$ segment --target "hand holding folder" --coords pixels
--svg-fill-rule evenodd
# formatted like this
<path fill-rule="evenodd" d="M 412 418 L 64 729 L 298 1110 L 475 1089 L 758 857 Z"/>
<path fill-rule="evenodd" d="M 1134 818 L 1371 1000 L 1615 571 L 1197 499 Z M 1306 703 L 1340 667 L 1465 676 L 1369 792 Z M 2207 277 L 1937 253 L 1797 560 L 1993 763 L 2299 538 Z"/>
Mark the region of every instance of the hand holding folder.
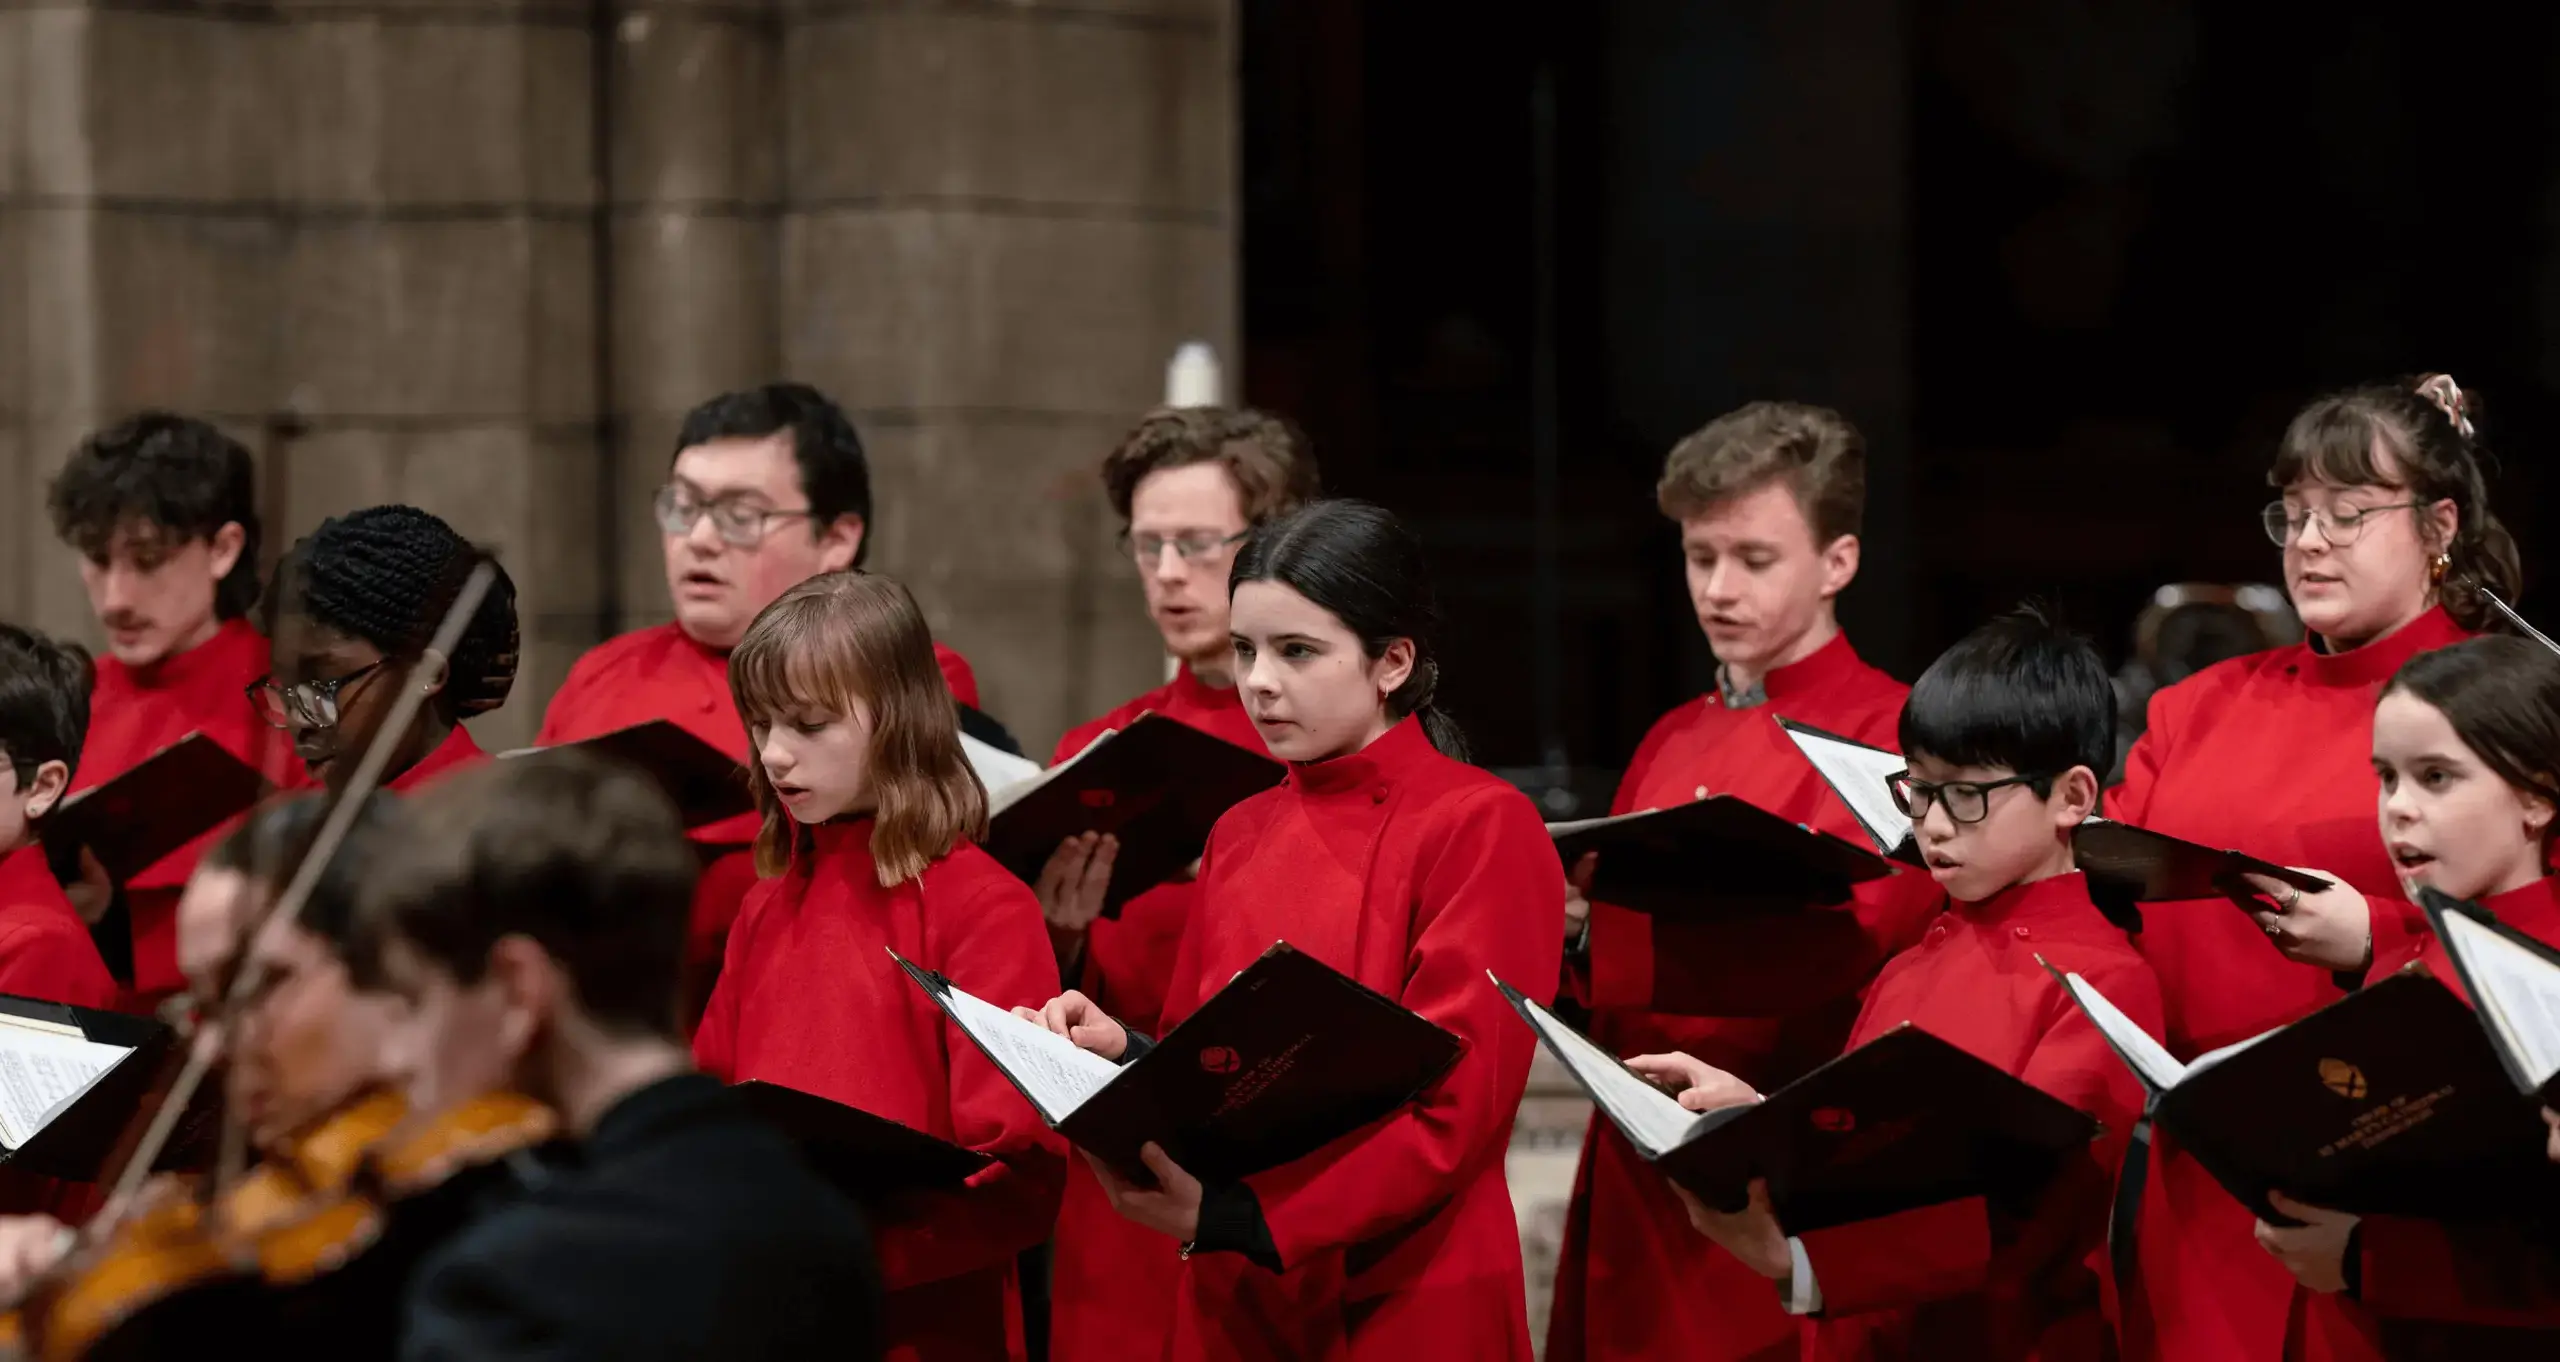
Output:
<path fill-rule="evenodd" d="M 1233 1182 L 1291 1161 L 1398 1109 L 1444 1075 L 1460 1054 L 1456 1037 L 1284 943 L 1277 943 L 1151 1048 L 1127 1064 L 1114 1063 L 954 986 L 942 976 L 901 959 L 899 963 L 1054 1129 L 1131 1181 L 1146 1184 L 1152 1177 L 1138 1151 L 1150 1142 L 1203 1183 Z"/>
<path fill-rule="evenodd" d="M 86 849 L 118 886 L 252 806 L 269 791 L 265 778 L 254 768 L 199 731 L 161 749 L 112 779 L 74 794 L 55 807 L 37 827 L 40 840 L 76 865 L 75 849 Z"/>
<path fill-rule="evenodd" d="M 1695 1113 L 1498 977 L 1493 983 L 1643 1157 L 1712 1210 L 1733 1213 L 1749 1204 L 1751 1184 L 1765 1180 L 1771 1207 L 1789 1234 L 1800 1234 L 1978 1195 L 2005 1207 L 2023 1208 L 2041 1191 L 2066 1154 L 2091 1142 L 2098 1125 L 2088 1114 L 1914 1026 L 1903 1026 L 1826 1064 L 1757 1102 Z"/>

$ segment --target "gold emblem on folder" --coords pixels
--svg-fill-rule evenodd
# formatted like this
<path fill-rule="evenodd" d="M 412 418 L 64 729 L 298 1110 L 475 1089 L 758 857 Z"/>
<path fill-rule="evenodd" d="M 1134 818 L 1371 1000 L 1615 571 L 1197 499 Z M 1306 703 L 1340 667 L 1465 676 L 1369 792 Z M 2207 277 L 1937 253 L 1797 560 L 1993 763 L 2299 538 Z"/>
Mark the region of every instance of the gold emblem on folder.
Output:
<path fill-rule="evenodd" d="M 2367 1096 L 2368 1088 L 2366 1077 L 2359 1068 L 2345 1061 L 2332 1058 L 2324 1058 L 2318 1063 L 2322 1083 L 2334 1093 L 2352 1100 L 2362 1099 Z"/>

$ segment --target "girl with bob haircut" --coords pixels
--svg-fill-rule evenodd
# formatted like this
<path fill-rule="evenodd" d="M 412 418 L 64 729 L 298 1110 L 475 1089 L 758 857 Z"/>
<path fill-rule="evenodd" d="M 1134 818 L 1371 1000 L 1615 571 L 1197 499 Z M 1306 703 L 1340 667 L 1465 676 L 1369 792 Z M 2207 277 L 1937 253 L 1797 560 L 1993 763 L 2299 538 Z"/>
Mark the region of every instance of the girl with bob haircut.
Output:
<path fill-rule="evenodd" d="M 1004 1362 L 1020 1329 L 1014 1258 L 1049 1234 L 1064 1179 L 1063 1148 L 1025 1101 L 890 959 L 894 952 L 1001 1006 L 1035 1002 L 1053 991 L 1057 974 L 1035 896 L 973 843 L 986 827 L 986 794 L 960 748 L 957 713 L 919 607 L 900 583 L 854 570 L 819 575 L 785 593 L 757 616 L 729 660 L 731 686 L 752 745 L 746 761 L 763 824 L 754 848 L 762 878 L 744 900 L 693 1046 L 700 1067 L 727 1082 L 762 1080 L 840 1102 L 995 1157 L 961 1190 L 912 1194 L 873 1222 L 883 1282 L 885 1355 L 915 1362 Z"/>
<path fill-rule="evenodd" d="M 2482 906 L 2508 927 L 2560 947 L 2560 881 L 2551 875 L 2556 820 L 2560 820 L 2560 659 L 2538 643 L 2499 634 L 2418 655 L 2398 670 L 2383 691 L 2372 720 L 2372 762 L 2380 783 L 2379 828 L 2408 900 L 2423 886 Z M 2257 1240 L 2297 1282 L 2285 1356 L 2314 1359 L 2550 1357 L 2560 1345 L 2560 1243 L 2526 1196 L 2513 1221 L 2449 1223 L 2386 1215 L 2361 1217 L 2301 1204 L 2278 1195 L 2274 1204 L 2299 1226 L 2256 1225 Z M 2459 995 L 2463 985 L 2439 939 L 2405 902 L 2375 902 L 2342 883 L 2282 914 L 2280 946 L 2297 961 L 2378 981 L 2416 962 Z"/>
<path fill-rule="evenodd" d="M 1142 1190 L 1093 1165 L 1118 1212 L 1184 1246 L 1165 1357 L 1180 1362 L 1211 1358 L 1529 1359 L 1518 1230 L 1502 1167 L 1534 1044 L 1486 973 L 1546 993 L 1561 970 L 1563 874 L 1536 810 L 1524 794 L 1464 761 L 1461 734 L 1436 703 L 1435 600 L 1418 543 L 1390 513 L 1364 502 L 1321 502 L 1253 530 L 1230 574 L 1232 642 L 1240 691 L 1267 749 L 1291 765 L 1283 784 L 1234 806 L 1214 827 L 1201 870 L 1201 901 L 1174 968 L 1162 1019 L 1171 1028 L 1279 939 L 1389 997 L 1462 1039 L 1458 1063 L 1407 1107 L 1292 1163 L 1234 1184 L 1204 1187 L 1150 1143 L 1143 1152 L 1157 1186 Z M 1123 1063 L 1152 1044 L 1075 991 L 1033 1015 L 1080 1046 Z"/>

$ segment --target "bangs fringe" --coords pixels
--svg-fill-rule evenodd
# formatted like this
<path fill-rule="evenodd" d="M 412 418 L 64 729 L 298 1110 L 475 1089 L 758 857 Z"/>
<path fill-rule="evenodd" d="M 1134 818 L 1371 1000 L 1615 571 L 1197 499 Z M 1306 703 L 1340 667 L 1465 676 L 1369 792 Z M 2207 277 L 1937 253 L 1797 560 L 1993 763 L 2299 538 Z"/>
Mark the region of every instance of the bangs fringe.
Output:
<path fill-rule="evenodd" d="M 2346 400 L 2332 399 L 2317 403 L 2297 416 L 2288 428 L 2267 479 L 2279 491 L 2307 478 L 2325 485 L 2341 487 L 2363 486 L 2404 487 L 2405 473 L 2386 469 L 2375 457 L 2376 446 L 2384 447 L 2396 465 L 2407 463 L 2394 432 L 2371 413 Z"/>

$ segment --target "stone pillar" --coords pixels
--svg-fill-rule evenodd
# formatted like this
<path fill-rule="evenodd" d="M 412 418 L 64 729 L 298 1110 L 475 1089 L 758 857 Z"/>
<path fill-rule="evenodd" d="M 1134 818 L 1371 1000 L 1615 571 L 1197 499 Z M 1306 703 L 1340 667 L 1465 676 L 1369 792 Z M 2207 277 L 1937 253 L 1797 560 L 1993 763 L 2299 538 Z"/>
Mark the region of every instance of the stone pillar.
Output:
<path fill-rule="evenodd" d="M 853 409 L 873 452 L 879 509 L 871 564 L 910 583 L 942 635 L 978 666 L 989 707 L 1041 756 L 1065 727 L 1162 680 L 1161 648 L 1139 607 L 1134 568 L 1118 560 L 1095 469 L 1112 442 L 1161 395 L 1165 361 L 1183 339 L 1210 339 L 1234 373 L 1236 354 L 1234 31 L 1226 0 L 1121 0 L 1107 5 L 801 6 L 783 10 L 784 176 L 781 228 L 781 357 L 785 370 L 831 391 Z"/>
<path fill-rule="evenodd" d="M 49 627 L 89 633 L 71 559 L 53 546 L 32 495 L 85 429 L 141 406 L 165 406 L 221 421 L 261 455 L 270 541 L 279 548 L 329 514 L 389 500 L 421 504 L 500 552 L 520 588 L 527 661 L 518 701 L 477 725 L 485 742 L 512 745 L 530 736 L 543 698 L 596 627 L 592 43 L 585 5 L 560 1 L 472 7 L 387 2 L 368 5 L 157 10 L 70 5 L 0 14 L 0 101 L 17 104 L 0 142 L 18 141 L 18 182 L 0 181 L 13 278 L 0 321 L 24 353 L 0 378 L 9 434 L 11 610 Z"/>

